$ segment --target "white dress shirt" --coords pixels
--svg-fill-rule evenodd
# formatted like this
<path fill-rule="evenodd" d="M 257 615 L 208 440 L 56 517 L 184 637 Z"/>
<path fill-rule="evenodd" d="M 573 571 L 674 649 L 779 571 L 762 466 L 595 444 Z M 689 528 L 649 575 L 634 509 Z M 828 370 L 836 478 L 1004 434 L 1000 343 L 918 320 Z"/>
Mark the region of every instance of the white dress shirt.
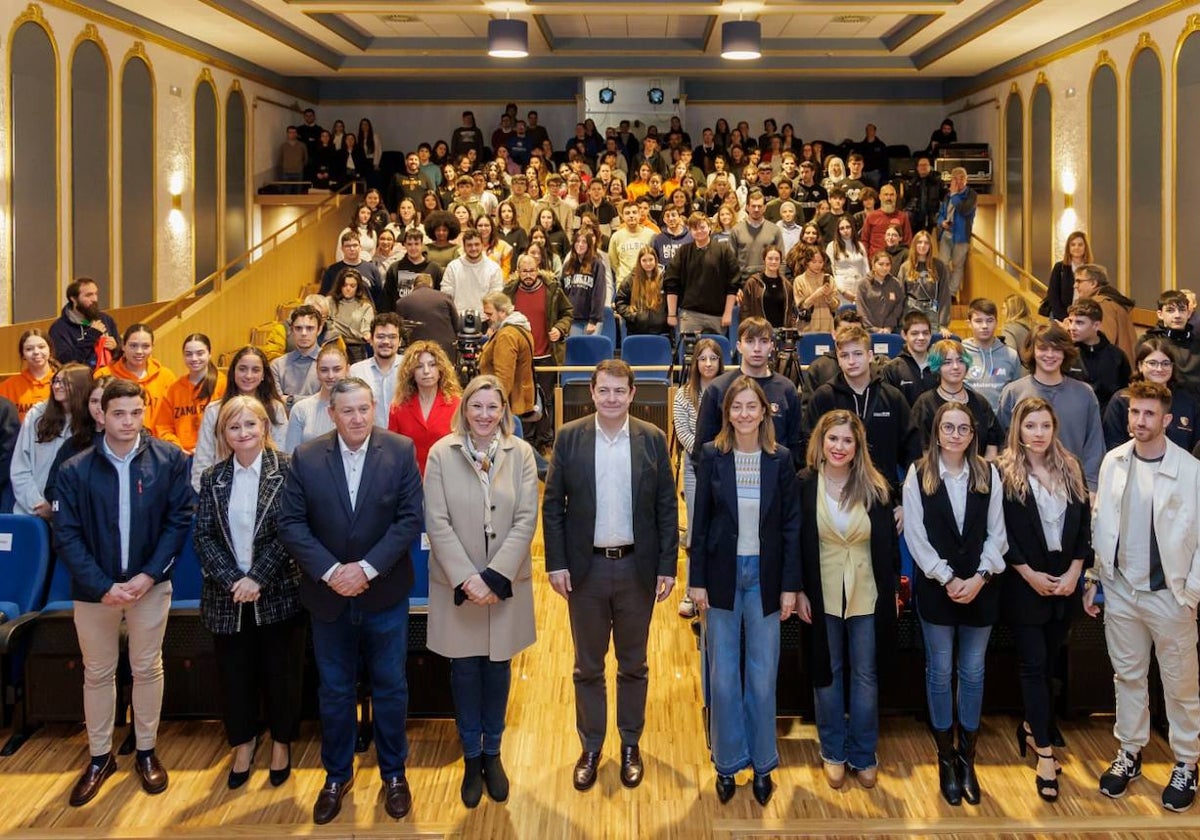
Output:
<path fill-rule="evenodd" d="M 597 416 L 595 449 L 596 505 L 593 545 L 599 547 L 615 547 L 632 545 L 634 541 L 633 526 L 632 471 L 629 422 L 627 417 L 616 437 L 610 438 L 603 431 Z"/>
<path fill-rule="evenodd" d="M 339 434 L 337 439 L 348 488 L 351 510 L 356 510 L 357 497 L 367 454 L 370 446 L 370 434 L 357 450 L 351 450 Z M 358 564 L 362 569 L 368 580 L 372 580 L 378 576 L 378 572 L 367 560 L 358 560 Z M 342 564 L 338 563 L 330 567 L 322 577 L 323 581 L 327 582 Z"/>
<path fill-rule="evenodd" d="M 924 508 L 919 476 L 915 464 L 910 467 L 904 483 L 902 496 L 905 512 L 904 537 L 915 563 L 927 577 L 945 585 L 954 577 L 954 572 L 948 561 L 940 556 L 929 540 L 923 517 Z M 989 465 L 991 480 L 987 517 L 987 534 L 981 553 L 978 572 L 1002 573 L 1005 568 L 1003 556 L 1008 547 L 1003 512 L 1003 490 L 999 476 L 994 466 Z M 970 473 L 966 462 L 958 474 L 951 473 L 943 462 L 939 461 L 939 474 L 946 488 L 959 534 L 963 532 Z"/>
<path fill-rule="evenodd" d="M 228 518 L 231 540 L 237 566 L 246 575 L 251 567 L 253 555 L 253 544 L 257 515 L 258 493 L 261 473 L 262 455 L 261 450 L 254 460 L 249 466 L 243 467 L 235 458 L 233 464 L 233 476 L 229 499 Z"/>
<path fill-rule="evenodd" d="M 138 441 L 124 457 L 116 455 L 109 447 L 107 439 L 102 439 L 103 453 L 116 470 L 118 477 L 118 496 L 119 508 L 118 523 L 121 551 L 121 569 L 123 573 L 128 570 L 131 520 L 131 494 L 134 490 L 131 486 L 131 463 L 138 450 Z M 141 492 L 140 480 L 136 491 Z"/>
<path fill-rule="evenodd" d="M 1039 515 L 1046 545 L 1048 551 L 1062 551 L 1062 535 L 1068 505 L 1064 490 L 1056 492 L 1043 486 L 1032 474 L 1028 479 Z"/>
<path fill-rule="evenodd" d="M 396 375 L 402 355 L 397 353 L 389 370 L 385 372 L 379 367 L 375 356 L 352 364 L 349 369 L 349 376 L 360 378 L 368 383 L 375 395 L 376 413 L 375 426 L 387 429 L 391 404 L 396 390 Z"/>

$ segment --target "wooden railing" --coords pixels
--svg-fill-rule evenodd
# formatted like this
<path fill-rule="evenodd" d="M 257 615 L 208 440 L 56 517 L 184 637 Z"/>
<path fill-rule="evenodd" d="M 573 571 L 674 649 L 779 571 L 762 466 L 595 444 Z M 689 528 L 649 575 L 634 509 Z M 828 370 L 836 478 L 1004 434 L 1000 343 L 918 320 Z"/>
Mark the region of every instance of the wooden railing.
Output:
<path fill-rule="evenodd" d="M 1035 314 L 1046 292 L 1046 285 L 978 236 L 973 234 L 971 250 L 968 257 L 967 294 L 959 297 L 965 303 L 968 298 L 984 297 L 995 301 L 999 307 L 1008 296 L 1015 293 L 1024 297 L 1031 311 Z"/>
<path fill-rule="evenodd" d="M 344 227 L 346 212 L 337 212 L 346 202 L 355 200 L 353 195 L 343 192 L 330 196 L 326 201 L 290 222 L 174 299 L 160 305 L 145 321 L 155 329 L 155 358 L 175 371 L 183 370 L 182 339 L 193 331 L 206 334 L 212 342 L 214 357 L 246 344 L 253 327 L 273 319 L 279 304 L 296 298 L 301 287 L 319 280 L 322 271 L 335 258 L 332 249 L 340 230 Z"/>

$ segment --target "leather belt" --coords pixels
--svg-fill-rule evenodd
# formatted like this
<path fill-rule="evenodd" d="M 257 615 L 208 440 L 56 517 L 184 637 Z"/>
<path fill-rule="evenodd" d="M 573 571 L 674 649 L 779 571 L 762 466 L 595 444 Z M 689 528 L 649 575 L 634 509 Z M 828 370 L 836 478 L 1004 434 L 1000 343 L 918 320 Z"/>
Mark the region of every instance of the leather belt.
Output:
<path fill-rule="evenodd" d="M 607 559 L 621 559 L 628 555 L 633 553 L 635 546 L 631 544 L 630 545 L 611 547 L 605 547 L 593 546 L 593 551 L 595 555 L 603 556 Z"/>

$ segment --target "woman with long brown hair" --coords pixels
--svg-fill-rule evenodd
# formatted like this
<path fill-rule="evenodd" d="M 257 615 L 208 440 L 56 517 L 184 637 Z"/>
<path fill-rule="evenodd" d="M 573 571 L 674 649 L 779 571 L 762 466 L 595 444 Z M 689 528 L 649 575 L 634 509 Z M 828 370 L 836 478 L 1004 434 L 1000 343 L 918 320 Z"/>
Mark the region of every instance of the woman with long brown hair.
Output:
<path fill-rule="evenodd" d="M 1093 263 L 1093 256 L 1086 233 L 1076 230 L 1069 234 L 1065 243 L 1062 259 L 1053 264 L 1047 286 L 1047 293 L 1045 301 L 1049 308 L 1049 316 L 1058 321 L 1065 320 L 1075 295 L 1074 284 L 1075 270 L 1084 265 Z"/>
<path fill-rule="evenodd" d="M 795 326 L 803 333 L 831 333 L 834 326 L 834 315 L 840 302 L 840 297 L 833 279 L 827 270 L 828 264 L 825 252 L 816 245 L 805 244 L 802 239 L 787 255 L 787 263 L 792 274 L 792 295 L 796 312 Z"/>
<path fill-rule="evenodd" d="M 397 385 L 389 413 L 388 429 L 413 439 L 419 470 L 424 474 L 429 451 L 435 442 L 449 434 L 460 401 L 461 387 L 453 365 L 440 345 L 433 341 L 421 340 L 407 347 L 396 372 Z"/>
<path fill-rule="evenodd" d="M 642 335 L 647 334 L 672 336 L 672 331 L 667 322 L 666 300 L 662 281 L 663 271 L 658 262 L 656 252 L 652 246 L 646 245 L 638 252 L 637 261 L 631 276 L 620 285 L 614 298 L 614 309 L 623 321 L 627 335 Z"/>
<path fill-rule="evenodd" d="M 1062 738 L 1054 724 L 1053 673 L 1069 633 L 1071 605 L 1081 573 L 1093 563 L 1090 528 L 1091 512 L 1088 492 L 1079 461 L 1065 449 L 1058 435 L 1059 420 L 1048 400 L 1031 396 L 1016 406 L 1006 448 L 997 461 L 1004 488 L 1004 509 L 1009 548 L 1005 558 L 1009 571 L 1001 580 L 1001 615 L 1011 626 L 1016 646 L 1025 717 L 1016 732 L 1017 747 L 1023 757 L 1031 744 L 1037 758 L 1036 789 L 1042 800 L 1057 801 L 1059 790 L 1053 742 Z"/>
<path fill-rule="evenodd" d="M 31 408 L 51 397 L 51 381 L 59 365 L 53 354 L 53 350 L 49 334 L 37 327 L 23 331 L 18 340 L 18 353 L 21 359 L 21 370 L 0 384 L 0 397 L 9 399 L 17 409 L 18 420 L 22 421 Z"/>
<path fill-rule="evenodd" d="M 48 520 L 53 514 L 44 494 L 47 479 L 58 450 L 89 420 L 88 399 L 91 391 L 92 373 L 86 365 L 70 363 L 58 370 L 51 379 L 51 398 L 38 404 L 27 412 L 14 446 L 10 470 L 11 483 L 15 498 L 14 513 L 38 515 Z"/>

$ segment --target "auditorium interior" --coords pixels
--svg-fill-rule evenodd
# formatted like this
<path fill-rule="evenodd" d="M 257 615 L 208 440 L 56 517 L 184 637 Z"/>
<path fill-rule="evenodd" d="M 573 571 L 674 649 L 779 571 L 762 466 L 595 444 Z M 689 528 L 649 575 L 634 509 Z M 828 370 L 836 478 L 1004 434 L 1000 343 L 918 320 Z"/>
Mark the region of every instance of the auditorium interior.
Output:
<path fill-rule="evenodd" d="M 938 157 L 938 172 L 962 165 L 979 199 L 964 281 L 948 330 L 964 335 L 967 299 L 1021 297 L 1036 311 L 1072 231 L 1083 230 L 1112 284 L 1135 301 L 1134 325 L 1152 328 L 1160 292 L 1197 285 L 1185 267 L 1200 261 L 1187 195 L 1200 195 L 1200 171 L 1183 140 L 1200 135 L 1200 4 L 1179 0 L 665 0 L 659 4 L 533 0 L 0 0 L 4 73 L 0 83 L 0 374 L 19 371 L 18 335 L 56 320 L 73 278 L 96 278 L 103 308 L 122 326 L 143 322 L 155 329 L 155 359 L 181 371 L 183 337 L 200 331 L 212 339 L 214 360 L 227 358 L 319 281 L 362 188 L 292 190 L 278 174 L 280 144 L 308 107 L 322 126 L 370 120 L 382 145 L 382 178 L 422 142 L 448 140 L 468 109 L 489 138 L 509 102 L 537 114 L 557 153 L 586 118 L 603 131 L 627 119 L 636 137 L 677 117 L 695 147 L 704 128 L 746 121 L 756 139 L 768 119 L 828 148 L 859 141 L 870 123 L 887 144 L 890 175 L 905 178 L 943 120 L 952 119 L 958 142 Z M 164 718 L 158 746 L 175 779 L 165 796 L 147 798 L 124 773 L 86 808 L 67 808 L 67 793 L 85 753 L 78 652 L 69 618 L 21 614 L 21 634 L 0 623 L 0 686 L 3 690 L 0 835 L 31 838 L 150 837 L 788 838 L 846 835 L 885 837 L 1197 837 L 1200 814 L 1163 814 L 1155 796 L 1172 763 L 1160 707 L 1151 708 L 1157 730 L 1144 756 L 1148 785 L 1117 801 L 1096 793 L 1096 777 L 1112 754 L 1113 686 L 1099 623 L 1079 615 L 1061 671 L 1060 710 L 1066 742 L 1059 803 L 1036 799 L 1030 765 L 1016 754 L 1010 733 L 1021 717 L 1015 658 L 1001 637 L 991 650 L 978 761 L 988 794 L 981 805 L 952 808 L 942 801 L 924 707 L 922 651 L 901 622 L 902 678 L 883 690 L 879 785 L 832 790 L 822 777 L 811 695 L 794 627 L 784 626 L 778 691 L 779 791 L 766 809 L 744 794 L 723 806 L 713 794 L 696 630 L 667 603 L 657 605 L 650 632 L 645 785 L 626 790 L 616 776 L 611 743 L 596 788 L 579 794 L 568 781 L 575 756 L 571 641 L 566 607 L 545 581 L 540 528 L 533 544 L 537 644 L 516 657 L 504 748 L 514 784 L 510 800 L 467 810 L 458 797 L 460 760 L 446 665 L 413 634 L 409 654 L 412 815 L 399 823 L 382 816 L 372 751 L 358 755 L 356 787 L 336 824 L 313 827 L 308 807 L 323 782 L 315 708 L 307 708 L 291 786 L 225 789 L 228 749 L 214 704 L 212 649 L 191 605 L 181 605 L 168 630 Z M 645 414 L 669 427 L 669 395 Z M 569 387 L 556 399 L 560 422 L 573 415 Z M 0 529 L 0 566 L 14 544 Z M 128 724 L 125 686 L 117 719 Z M 497 45 L 524 55 L 490 55 Z"/>

